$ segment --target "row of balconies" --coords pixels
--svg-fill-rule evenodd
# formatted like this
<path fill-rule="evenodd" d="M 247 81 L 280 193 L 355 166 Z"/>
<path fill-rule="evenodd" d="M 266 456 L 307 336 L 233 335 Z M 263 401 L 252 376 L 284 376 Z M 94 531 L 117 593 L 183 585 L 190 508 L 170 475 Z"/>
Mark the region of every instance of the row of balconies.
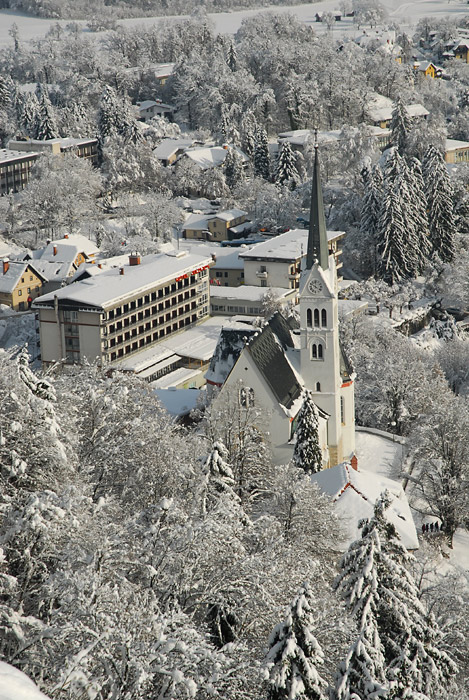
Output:
<path fill-rule="evenodd" d="M 142 321 L 137 319 L 134 323 L 116 328 L 111 332 L 103 332 L 101 337 L 114 338 L 116 335 L 123 334 L 124 341 L 157 327 L 159 328 L 173 322 L 175 318 L 185 317 L 194 313 L 197 308 L 197 302 L 194 301 L 189 304 L 175 308 L 171 311 L 156 317 L 152 317 L 143 324 L 138 325 Z"/>
<path fill-rule="evenodd" d="M 113 361 L 153 344 L 174 332 L 181 330 L 185 327 L 197 321 L 197 314 L 192 314 L 192 316 L 185 315 L 179 318 L 175 323 L 173 320 L 170 324 L 166 324 L 150 334 L 133 334 L 116 343 L 114 339 L 104 341 L 104 350 L 117 349 L 106 358 Z M 132 343 L 122 347 L 123 343 L 127 343 L 130 339 Z"/>

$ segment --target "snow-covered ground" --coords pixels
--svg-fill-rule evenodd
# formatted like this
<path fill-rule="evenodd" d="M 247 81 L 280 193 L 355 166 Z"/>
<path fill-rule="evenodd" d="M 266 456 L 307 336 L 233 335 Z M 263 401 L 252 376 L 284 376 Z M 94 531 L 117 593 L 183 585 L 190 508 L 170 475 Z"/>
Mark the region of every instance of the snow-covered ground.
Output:
<path fill-rule="evenodd" d="M 414 26 L 422 17 L 431 16 L 442 18 L 469 15 L 469 8 L 467 3 L 457 0 L 420 0 L 404 3 L 399 0 L 380 0 L 388 11 L 389 19 L 397 21 L 402 26 Z M 328 31 L 326 26 L 314 21 L 316 12 L 337 10 L 337 0 L 324 0 L 323 2 L 302 4 L 289 7 L 272 6 L 274 7 L 226 13 L 209 14 L 217 31 L 224 33 L 235 33 L 241 25 L 243 19 L 268 10 L 278 13 L 291 13 L 307 24 L 313 24 L 317 32 Z M 8 32 L 14 22 L 18 26 L 20 41 L 27 41 L 44 36 L 52 25 L 58 24 L 65 28 L 70 20 L 58 20 L 34 18 L 11 10 L 1 10 L 0 15 L 0 46 L 12 46 L 12 39 Z M 336 36 L 346 33 L 358 33 L 357 28 L 349 18 L 345 18 L 333 28 L 332 34 Z M 125 26 L 156 25 L 162 20 L 158 17 L 122 20 L 119 23 Z M 79 21 L 78 23 L 85 29 L 87 21 Z"/>

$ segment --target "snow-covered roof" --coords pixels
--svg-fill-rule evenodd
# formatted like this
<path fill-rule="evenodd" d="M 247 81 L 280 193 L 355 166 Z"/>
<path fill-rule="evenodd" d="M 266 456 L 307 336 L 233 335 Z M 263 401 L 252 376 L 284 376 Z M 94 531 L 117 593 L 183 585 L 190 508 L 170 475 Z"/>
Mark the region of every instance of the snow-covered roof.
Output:
<path fill-rule="evenodd" d="M 278 134 L 278 138 L 280 141 L 287 140 L 293 145 L 303 146 L 307 144 L 311 138 L 312 134 L 312 130 L 306 129 L 304 130 L 300 130 L 286 131 Z"/>
<path fill-rule="evenodd" d="M 14 260 L 9 262 L 8 268 L 6 272 L 2 274 L 2 267 L 0 267 L 0 293 L 12 293 L 23 276 L 29 268 L 45 280 L 44 276 L 32 265 L 29 262 L 15 261 Z"/>
<path fill-rule="evenodd" d="M 28 152 L 23 152 L 6 148 L 2 148 L 0 151 L 0 163 L 4 163 L 12 161 L 29 159 L 38 157 L 40 154 L 32 151 Z"/>
<path fill-rule="evenodd" d="M 198 400 L 202 392 L 197 389 L 168 389 L 156 388 L 154 392 L 166 410 L 173 416 L 183 416 L 188 414 L 192 410 L 197 407 Z"/>
<path fill-rule="evenodd" d="M 454 44 L 453 48 L 453 52 L 459 48 L 465 48 L 469 50 L 469 39 L 460 39 Z"/>
<path fill-rule="evenodd" d="M 189 215 L 182 226 L 182 230 L 208 230 L 208 221 L 213 218 L 213 215 L 193 214 L 195 213 Z"/>
<path fill-rule="evenodd" d="M 48 700 L 47 696 L 43 694 L 29 677 L 18 669 L 0 660 L 0 700 Z"/>
<path fill-rule="evenodd" d="M 182 385 L 186 383 L 200 378 L 202 373 L 200 367 L 198 368 L 179 367 L 173 371 L 151 382 L 152 386 L 156 389 L 172 389 L 183 390 Z"/>
<path fill-rule="evenodd" d="M 158 284 L 172 280 L 177 276 L 212 263 L 212 259 L 182 252 L 178 254 L 171 254 L 165 253 L 143 256 L 140 265 L 128 265 L 118 269 L 113 268 L 93 277 L 42 296 L 35 300 L 34 304 L 48 306 L 53 304 L 55 295 L 60 300 L 65 300 L 88 307 L 99 308 L 107 308 L 126 298 L 131 294 L 141 293 L 148 289 L 154 288 Z M 120 269 L 124 269 L 124 274 L 120 274 Z"/>
<path fill-rule="evenodd" d="M 417 534 L 406 496 L 400 483 L 387 477 L 369 471 L 355 470 L 347 462 L 331 467 L 311 476 L 312 482 L 317 484 L 322 492 L 331 496 L 335 509 L 348 528 L 348 537 L 346 545 L 360 537 L 359 519 L 372 517 L 375 502 L 385 490 L 389 491 L 392 501 L 390 506 L 385 515 L 394 525 L 406 549 L 417 549 L 419 546 Z"/>
<path fill-rule="evenodd" d="M 152 66 L 154 71 L 155 77 L 160 78 L 169 77 L 173 73 L 176 63 L 172 62 L 173 63 L 157 63 Z"/>
<path fill-rule="evenodd" d="M 461 149 L 465 149 L 469 148 L 469 142 L 462 141 L 450 139 L 446 139 L 445 144 L 445 152 Z"/>
<path fill-rule="evenodd" d="M 239 257 L 240 249 L 236 248 L 225 247 L 217 249 L 214 255 L 215 262 L 213 267 L 216 269 L 244 269 L 244 261 Z"/>
<path fill-rule="evenodd" d="M 247 260 L 252 259 L 259 259 L 277 261 L 294 261 L 306 255 L 308 236 L 308 229 L 293 229 L 287 232 L 271 238 L 263 242 L 256 244 L 249 250 L 242 250 L 239 256 Z M 328 242 L 345 236 L 345 232 L 341 231 L 327 231 Z"/>
<path fill-rule="evenodd" d="M 211 147 L 196 147 L 187 149 L 183 155 L 188 157 L 203 170 L 204 170 L 221 165 L 224 161 L 228 152 L 228 149 L 221 146 L 215 146 Z M 236 148 L 235 149 L 243 161 L 247 162 L 249 159 L 240 149 Z"/>
<path fill-rule="evenodd" d="M 237 208 L 233 208 L 233 209 L 221 211 L 216 214 L 213 218 L 219 219 L 228 222 L 233 220 L 242 216 L 247 216 L 248 212 Z"/>
<path fill-rule="evenodd" d="M 83 253 L 88 257 L 93 256 L 99 253 L 99 249 L 91 240 L 80 234 L 69 234 L 67 238 L 63 238 L 52 241 L 43 248 L 32 252 L 33 259 L 38 260 L 47 260 L 51 262 L 73 262 L 79 253 Z"/>
<path fill-rule="evenodd" d="M 394 105 L 393 101 L 391 99 L 381 95 L 375 94 L 371 100 L 367 103 L 366 110 L 368 115 L 371 120 L 376 122 L 387 121 L 391 119 Z M 429 115 L 429 111 L 422 105 L 417 103 L 415 104 L 410 104 L 405 106 L 408 114 L 411 117 L 425 117 Z"/>
<path fill-rule="evenodd" d="M 243 285 L 236 287 L 211 285 L 211 296 L 214 300 L 217 299 L 252 301 L 260 302 L 264 296 L 268 291 L 273 293 L 277 297 L 281 299 L 294 295 L 298 290 L 273 287 L 263 287 L 247 285 Z"/>
<path fill-rule="evenodd" d="M 162 140 L 160 144 L 155 148 L 153 152 L 156 158 L 161 160 L 165 160 L 169 158 L 173 155 L 179 150 L 184 150 L 191 147 L 193 143 L 193 139 L 172 139 L 168 138 Z"/>

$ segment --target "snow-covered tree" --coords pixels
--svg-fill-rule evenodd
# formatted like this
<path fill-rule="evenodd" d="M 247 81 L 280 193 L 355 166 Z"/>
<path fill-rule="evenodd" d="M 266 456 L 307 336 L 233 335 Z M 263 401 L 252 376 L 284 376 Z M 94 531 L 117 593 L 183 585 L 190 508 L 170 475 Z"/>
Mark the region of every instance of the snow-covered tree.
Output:
<path fill-rule="evenodd" d="M 45 88 L 42 86 L 40 91 L 39 110 L 37 128 L 37 138 L 43 140 L 56 138 L 59 136 L 59 132 L 55 116 L 55 112 Z"/>
<path fill-rule="evenodd" d="M 274 628 L 269 639 L 269 649 L 265 662 L 265 674 L 268 685 L 268 700 L 327 700 L 327 682 L 321 677 L 319 667 L 324 663 L 324 654 L 314 635 L 314 623 L 315 619 L 314 606 L 315 601 L 309 583 L 305 582 L 294 599 L 285 619 Z"/>
<path fill-rule="evenodd" d="M 262 126 L 258 126 L 255 135 L 255 147 L 253 160 L 254 164 L 254 170 L 256 175 L 266 180 L 270 180 L 270 157 L 268 147 L 267 133 Z"/>
<path fill-rule="evenodd" d="M 227 56 L 227 63 L 231 71 L 237 71 L 238 59 L 236 48 L 232 40 L 229 45 Z"/>
<path fill-rule="evenodd" d="M 400 94 L 394 102 L 390 126 L 392 134 L 391 137 L 391 144 L 396 147 L 401 155 L 405 153 L 407 137 L 411 127 L 411 121 L 403 100 Z"/>
<path fill-rule="evenodd" d="M 21 126 L 30 138 L 37 138 L 39 117 L 40 108 L 36 93 L 27 93 L 22 102 L 21 112 L 19 121 L 20 121 Z"/>
<path fill-rule="evenodd" d="M 233 148 L 229 148 L 223 165 L 225 176 L 227 186 L 231 189 L 235 188 L 244 178 L 244 170 L 242 160 L 237 150 Z"/>
<path fill-rule="evenodd" d="M 299 182 L 299 176 L 296 164 L 296 159 L 290 143 L 286 138 L 279 147 L 279 151 L 275 174 L 275 182 L 281 185 L 285 185 L 294 190 Z"/>
<path fill-rule="evenodd" d="M 322 469 L 322 453 L 319 441 L 319 420 L 318 411 L 314 402 L 312 393 L 306 390 L 302 405 L 297 417 L 296 439 L 293 456 L 293 464 L 309 473 L 316 473 Z"/>
<path fill-rule="evenodd" d="M 364 187 L 364 192 L 361 204 L 360 221 L 360 233 L 363 239 L 363 252 L 368 258 L 369 273 L 376 274 L 378 265 L 377 254 L 377 245 L 379 225 L 379 215 L 381 203 L 383 180 L 381 168 L 377 166 L 372 167 L 367 163 L 361 171 Z"/>
<path fill-rule="evenodd" d="M 455 253 L 455 220 L 453 202 L 453 190 L 446 165 L 441 152 L 431 144 L 426 150 L 422 165 L 427 204 L 429 227 L 429 234 L 434 253 L 444 262 L 449 262 L 453 260 Z"/>
<path fill-rule="evenodd" d="M 239 496 L 234 492 L 235 484 L 235 480 L 232 470 L 227 461 L 228 457 L 228 452 L 222 442 L 218 441 L 213 444 L 212 449 L 204 465 L 204 473 L 206 477 L 206 485 L 202 508 L 203 512 L 210 511 L 219 504 L 220 499 L 224 500 L 229 499 L 235 504 L 239 505 L 240 501 Z"/>

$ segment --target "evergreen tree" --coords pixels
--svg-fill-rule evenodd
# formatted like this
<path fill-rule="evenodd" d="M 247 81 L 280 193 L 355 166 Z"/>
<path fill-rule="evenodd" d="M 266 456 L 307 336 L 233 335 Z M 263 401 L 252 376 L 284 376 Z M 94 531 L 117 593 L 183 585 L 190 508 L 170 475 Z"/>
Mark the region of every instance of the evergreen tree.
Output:
<path fill-rule="evenodd" d="M 231 190 L 239 184 L 244 178 L 244 171 L 241 157 L 234 148 L 229 148 L 224 163 L 224 170 L 226 181 L 226 183 Z"/>
<path fill-rule="evenodd" d="M 401 155 L 403 155 L 405 151 L 407 139 L 407 136 L 411 128 L 411 121 L 408 113 L 401 96 L 398 96 L 394 104 L 390 126 L 392 132 L 391 139 L 392 145 L 396 147 Z"/>
<path fill-rule="evenodd" d="M 306 472 L 313 473 L 319 472 L 322 468 L 322 454 L 319 442 L 319 434 L 318 430 L 319 424 L 317 407 L 314 402 L 312 392 L 306 390 L 302 406 L 298 415 L 298 420 L 296 432 L 296 439 L 293 456 L 293 464 L 302 469 Z"/>
<path fill-rule="evenodd" d="M 237 69 L 238 60 L 237 53 L 236 49 L 233 42 L 231 42 L 228 49 L 227 59 L 227 63 L 231 71 L 235 72 Z"/>
<path fill-rule="evenodd" d="M 255 151 L 256 142 L 255 135 L 257 128 L 254 115 L 250 109 L 244 115 L 241 121 L 241 141 L 242 149 L 251 160 L 253 160 Z"/>
<path fill-rule="evenodd" d="M 258 126 L 256 130 L 255 139 L 254 162 L 254 170 L 256 175 L 265 179 L 265 180 L 269 180 L 270 176 L 270 157 L 268 147 L 268 143 L 267 134 L 265 130 L 262 126 Z"/>
<path fill-rule="evenodd" d="M 364 267 L 368 267 L 371 274 L 376 274 L 378 265 L 377 260 L 377 245 L 379 225 L 379 215 L 382 195 L 383 179 L 381 168 L 377 166 L 372 167 L 368 164 L 364 166 L 361 172 L 364 185 L 364 193 L 361 205 L 360 220 L 360 231 L 363 243 L 363 250 L 368 258 L 368 264 Z"/>
<path fill-rule="evenodd" d="M 425 153 L 422 165 L 427 203 L 430 239 L 434 253 L 444 262 L 449 262 L 454 258 L 455 250 L 455 222 L 453 202 L 453 190 L 443 156 L 435 146 L 429 145 Z"/>
<path fill-rule="evenodd" d="M 11 103 L 10 88 L 8 82 L 4 77 L 0 75 L 0 110 L 6 109 Z"/>
<path fill-rule="evenodd" d="M 228 453 L 226 448 L 220 440 L 213 444 L 213 448 L 204 465 L 205 485 L 202 506 L 202 511 L 204 512 L 212 510 L 218 506 L 221 499 L 231 501 L 234 506 L 239 508 L 241 502 L 239 497 L 235 492 L 235 481 L 232 469 L 228 463 Z"/>
<path fill-rule="evenodd" d="M 268 700 L 326 700 L 327 696 L 326 692 L 327 684 L 318 672 L 317 666 L 323 664 L 324 658 L 322 650 L 313 634 L 314 620 L 313 597 L 309 584 L 304 582 L 293 602 L 284 621 L 276 625 L 269 639 L 269 650 L 266 657 L 266 668 L 265 673 L 268 684 Z"/>
<path fill-rule="evenodd" d="M 290 143 L 287 139 L 282 142 L 280 148 L 275 175 L 275 182 L 280 185 L 286 184 L 291 190 L 295 189 L 299 182 L 299 176 L 296 164 L 296 159 Z"/>
<path fill-rule="evenodd" d="M 120 109 L 116 93 L 110 86 L 106 86 L 101 96 L 101 98 L 98 113 L 98 128 L 100 143 L 102 144 L 107 137 L 117 134 L 119 127 L 119 117 Z"/>
<path fill-rule="evenodd" d="M 52 105 L 45 89 L 41 87 L 41 94 L 39 102 L 39 108 L 37 132 L 37 138 L 43 140 L 56 138 L 59 136 L 59 132 L 56 120 L 54 109 Z"/>
<path fill-rule="evenodd" d="M 412 193 L 412 212 L 415 234 L 415 244 L 418 252 L 416 273 L 421 274 L 428 260 L 430 259 L 432 250 L 429 235 L 429 231 L 427 211 L 427 204 L 422 170 L 420 161 L 416 158 L 410 158 L 408 166 L 409 188 Z"/>
<path fill-rule="evenodd" d="M 21 126 L 29 137 L 34 139 L 37 138 L 38 131 L 39 115 L 40 109 L 38 100 L 35 93 L 28 93 L 24 99 L 21 110 L 20 121 Z"/>

